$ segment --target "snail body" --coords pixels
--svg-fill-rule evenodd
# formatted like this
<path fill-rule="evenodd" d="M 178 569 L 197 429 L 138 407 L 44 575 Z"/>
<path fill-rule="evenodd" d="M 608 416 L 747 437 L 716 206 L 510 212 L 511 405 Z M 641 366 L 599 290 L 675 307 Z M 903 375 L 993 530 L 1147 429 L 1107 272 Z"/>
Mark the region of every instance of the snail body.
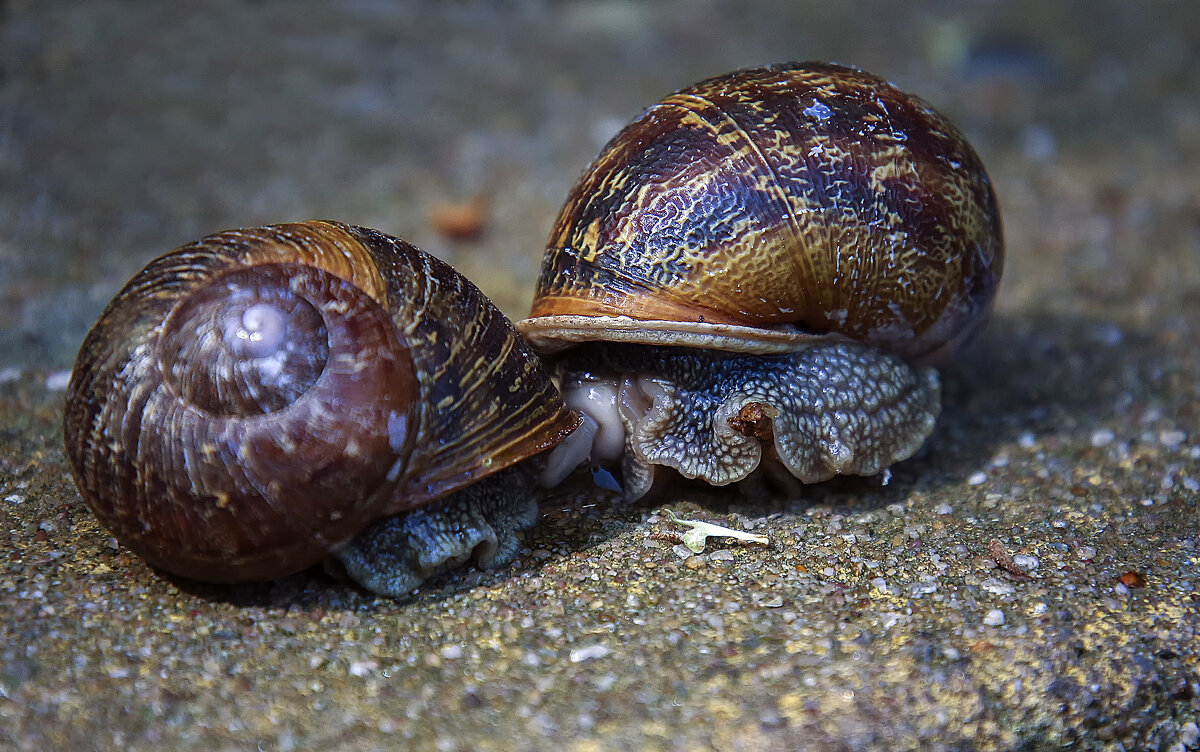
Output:
<path fill-rule="evenodd" d="M 718 485 L 744 479 L 765 457 L 805 483 L 842 473 L 871 475 L 915 453 L 932 430 L 941 404 L 938 377 L 929 365 L 947 357 L 980 330 L 988 316 L 1004 263 L 1001 227 L 994 192 L 980 159 L 956 128 L 923 102 L 860 70 L 824 63 L 791 63 L 722 75 L 676 92 L 646 111 L 613 139 L 575 185 L 551 232 L 530 316 L 517 327 L 539 351 L 557 357 L 568 403 L 589 413 L 596 457 L 620 455 L 630 496 L 646 492 L 655 467 L 667 466 Z"/>
<path fill-rule="evenodd" d="M 306 568 L 330 557 L 340 559 L 352 579 L 377 592 L 400 596 L 434 573 L 473 556 L 484 565 L 505 564 L 516 552 L 515 531 L 532 524 L 537 507 L 526 464 L 569 435 L 576 422 L 536 357 L 480 291 L 452 268 L 400 240 L 370 230 L 331 222 L 307 222 L 217 233 L 155 259 L 116 296 L 84 340 L 70 382 L 64 416 L 65 449 L 84 500 L 123 544 L 165 571 L 198 580 L 224 583 L 267 580 Z"/>

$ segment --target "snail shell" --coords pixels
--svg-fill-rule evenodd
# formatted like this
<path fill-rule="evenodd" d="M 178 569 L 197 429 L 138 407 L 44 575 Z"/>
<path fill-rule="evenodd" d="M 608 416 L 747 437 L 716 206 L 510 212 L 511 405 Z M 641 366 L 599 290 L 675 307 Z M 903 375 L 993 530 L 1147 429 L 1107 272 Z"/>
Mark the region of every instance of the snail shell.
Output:
<path fill-rule="evenodd" d="M 672 345 L 691 332 L 721 350 L 756 352 L 795 351 L 818 335 L 840 335 L 912 358 L 926 358 L 965 341 L 986 319 L 1002 270 L 1001 227 L 993 189 L 979 158 L 957 129 L 921 101 L 864 72 L 831 64 L 807 63 L 748 70 L 710 79 L 675 93 L 648 110 L 613 139 L 573 189 L 551 232 L 531 315 L 519 328 L 540 348 L 548 350 L 581 340 L 615 340 Z"/>
<path fill-rule="evenodd" d="M 827 428 L 781 440 L 775 415 L 824 415 L 827 405 L 796 397 L 745 397 L 744 405 L 761 404 L 761 420 L 734 419 L 733 440 L 770 434 L 766 454 L 789 454 L 788 443 L 823 442 L 828 451 L 816 465 L 782 458 L 791 473 L 807 481 L 842 472 L 870 474 L 915 452 L 932 429 L 940 401 L 936 373 L 910 364 L 936 362 L 967 341 L 986 321 L 1002 271 L 1003 245 L 995 193 L 979 158 L 958 130 L 929 106 L 866 72 L 827 63 L 791 63 L 721 75 L 681 90 L 649 109 L 612 139 L 574 187 L 550 235 L 530 316 L 517 327 L 543 353 L 558 352 L 581 342 L 605 342 L 657 348 L 636 366 L 628 349 L 610 363 L 611 347 L 571 357 L 565 385 L 586 392 L 607 383 L 626 435 L 637 436 L 649 403 L 666 410 L 682 380 L 707 388 L 666 365 L 668 348 L 698 348 L 726 353 L 783 356 L 795 365 L 776 379 L 820 381 L 818 363 L 838 362 L 837 379 L 821 388 L 838 392 Z M 745 477 L 745 471 L 699 470 L 680 453 L 732 451 L 727 443 L 695 445 L 668 433 L 669 450 L 647 450 L 636 437 L 624 449 L 644 464 L 663 464 L 662 453 L 684 474 L 722 484 Z M 730 424 L 711 409 L 702 409 L 703 433 L 725 433 Z M 754 362 L 716 358 L 706 367 L 750 373 Z M 740 399 L 732 385 L 713 402 Z M 857 448 L 873 445 L 869 462 Z M 834 357 L 816 348 L 841 347 Z"/>
<path fill-rule="evenodd" d="M 577 424 L 539 363 L 505 319 L 476 287 L 448 266 L 410 245 L 372 230 L 330 222 L 315 221 L 217 233 L 155 259 L 120 291 L 84 340 L 69 385 L 64 420 L 66 448 L 80 493 L 101 521 L 124 544 L 160 568 L 190 578 L 215 582 L 266 580 L 305 568 L 347 548 L 360 531 L 379 520 L 424 508 L 560 442 Z"/>

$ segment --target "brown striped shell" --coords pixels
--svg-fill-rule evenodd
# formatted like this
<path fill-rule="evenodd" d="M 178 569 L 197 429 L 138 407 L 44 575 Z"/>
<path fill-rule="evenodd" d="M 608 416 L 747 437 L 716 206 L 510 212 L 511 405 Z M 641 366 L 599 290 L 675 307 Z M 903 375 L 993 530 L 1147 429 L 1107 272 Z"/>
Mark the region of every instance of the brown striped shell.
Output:
<path fill-rule="evenodd" d="M 525 343 L 479 290 L 450 267 L 406 243 L 374 231 L 331 222 L 316 221 L 216 233 L 150 262 L 112 301 L 82 345 L 69 387 L 64 418 L 66 449 L 81 494 L 105 526 L 124 544 L 166 571 L 209 582 L 268 580 L 315 564 L 375 520 L 424 505 L 559 443 L 577 423 Z"/>
<path fill-rule="evenodd" d="M 977 155 L 956 128 L 922 101 L 863 71 L 826 63 L 791 63 L 721 75 L 676 92 L 648 110 L 615 137 L 576 184 L 551 233 L 530 318 L 517 326 L 539 350 L 552 351 L 588 340 L 694 345 L 739 352 L 786 352 L 830 335 L 872 344 L 911 359 L 931 360 L 966 340 L 987 318 L 1004 263 L 1000 219 L 991 183 Z"/>

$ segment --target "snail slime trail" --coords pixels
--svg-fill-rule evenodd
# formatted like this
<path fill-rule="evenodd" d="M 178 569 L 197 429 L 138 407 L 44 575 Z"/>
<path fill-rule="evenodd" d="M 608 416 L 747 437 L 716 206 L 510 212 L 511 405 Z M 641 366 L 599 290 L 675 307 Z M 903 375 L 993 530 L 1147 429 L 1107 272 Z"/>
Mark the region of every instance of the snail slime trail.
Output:
<path fill-rule="evenodd" d="M 678 91 L 651 107 L 614 137 L 574 186 L 550 233 L 530 316 L 516 326 L 556 369 L 569 405 L 583 412 L 593 463 L 620 463 L 627 497 L 640 497 L 663 467 L 719 486 L 742 480 L 763 463 L 809 484 L 841 473 L 871 475 L 913 455 L 931 433 L 941 407 L 937 363 L 949 357 L 985 325 L 1001 275 L 1004 255 L 999 211 L 990 179 L 974 150 L 954 126 L 924 102 L 861 70 L 827 63 L 788 63 L 726 74 Z"/>
<path fill-rule="evenodd" d="M 473 559 L 480 567 L 503 567 L 518 551 L 517 533 L 536 521 L 536 477 L 547 456 L 580 422 L 563 401 L 537 358 L 485 295 L 452 268 L 402 241 L 367 229 L 322 220 L 217 233 L 155 259 L 119 292 L 84 340 L 70 382 L 64 416 L 66 449 L 81 496 L 117 539 L 158 568 L 187 578 L 222 583 L 270 580 L 323 562 L 338 562 L 352 579 L 380 595 L 403 596 L 429 577 Z"/>

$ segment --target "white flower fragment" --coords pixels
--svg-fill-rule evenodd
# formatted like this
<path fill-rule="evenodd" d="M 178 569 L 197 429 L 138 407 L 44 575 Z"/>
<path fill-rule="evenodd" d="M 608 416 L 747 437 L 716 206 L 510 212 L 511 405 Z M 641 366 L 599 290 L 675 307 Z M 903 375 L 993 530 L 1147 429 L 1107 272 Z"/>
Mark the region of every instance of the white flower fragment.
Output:
<path fill-rule="evenodd" d="M 682 536 L 683 545 L 695 553 L 702 553 L 706 546 L 706 539 L 711 536 L 716 537 L 727 537 L 764 545 L 769 544 L 769 540 L 766 536 L 753 534 L 701 521 L 693 521 L 680 518 L 667 508 L 666 513 L 673 522 L 693 528 Z"/>

